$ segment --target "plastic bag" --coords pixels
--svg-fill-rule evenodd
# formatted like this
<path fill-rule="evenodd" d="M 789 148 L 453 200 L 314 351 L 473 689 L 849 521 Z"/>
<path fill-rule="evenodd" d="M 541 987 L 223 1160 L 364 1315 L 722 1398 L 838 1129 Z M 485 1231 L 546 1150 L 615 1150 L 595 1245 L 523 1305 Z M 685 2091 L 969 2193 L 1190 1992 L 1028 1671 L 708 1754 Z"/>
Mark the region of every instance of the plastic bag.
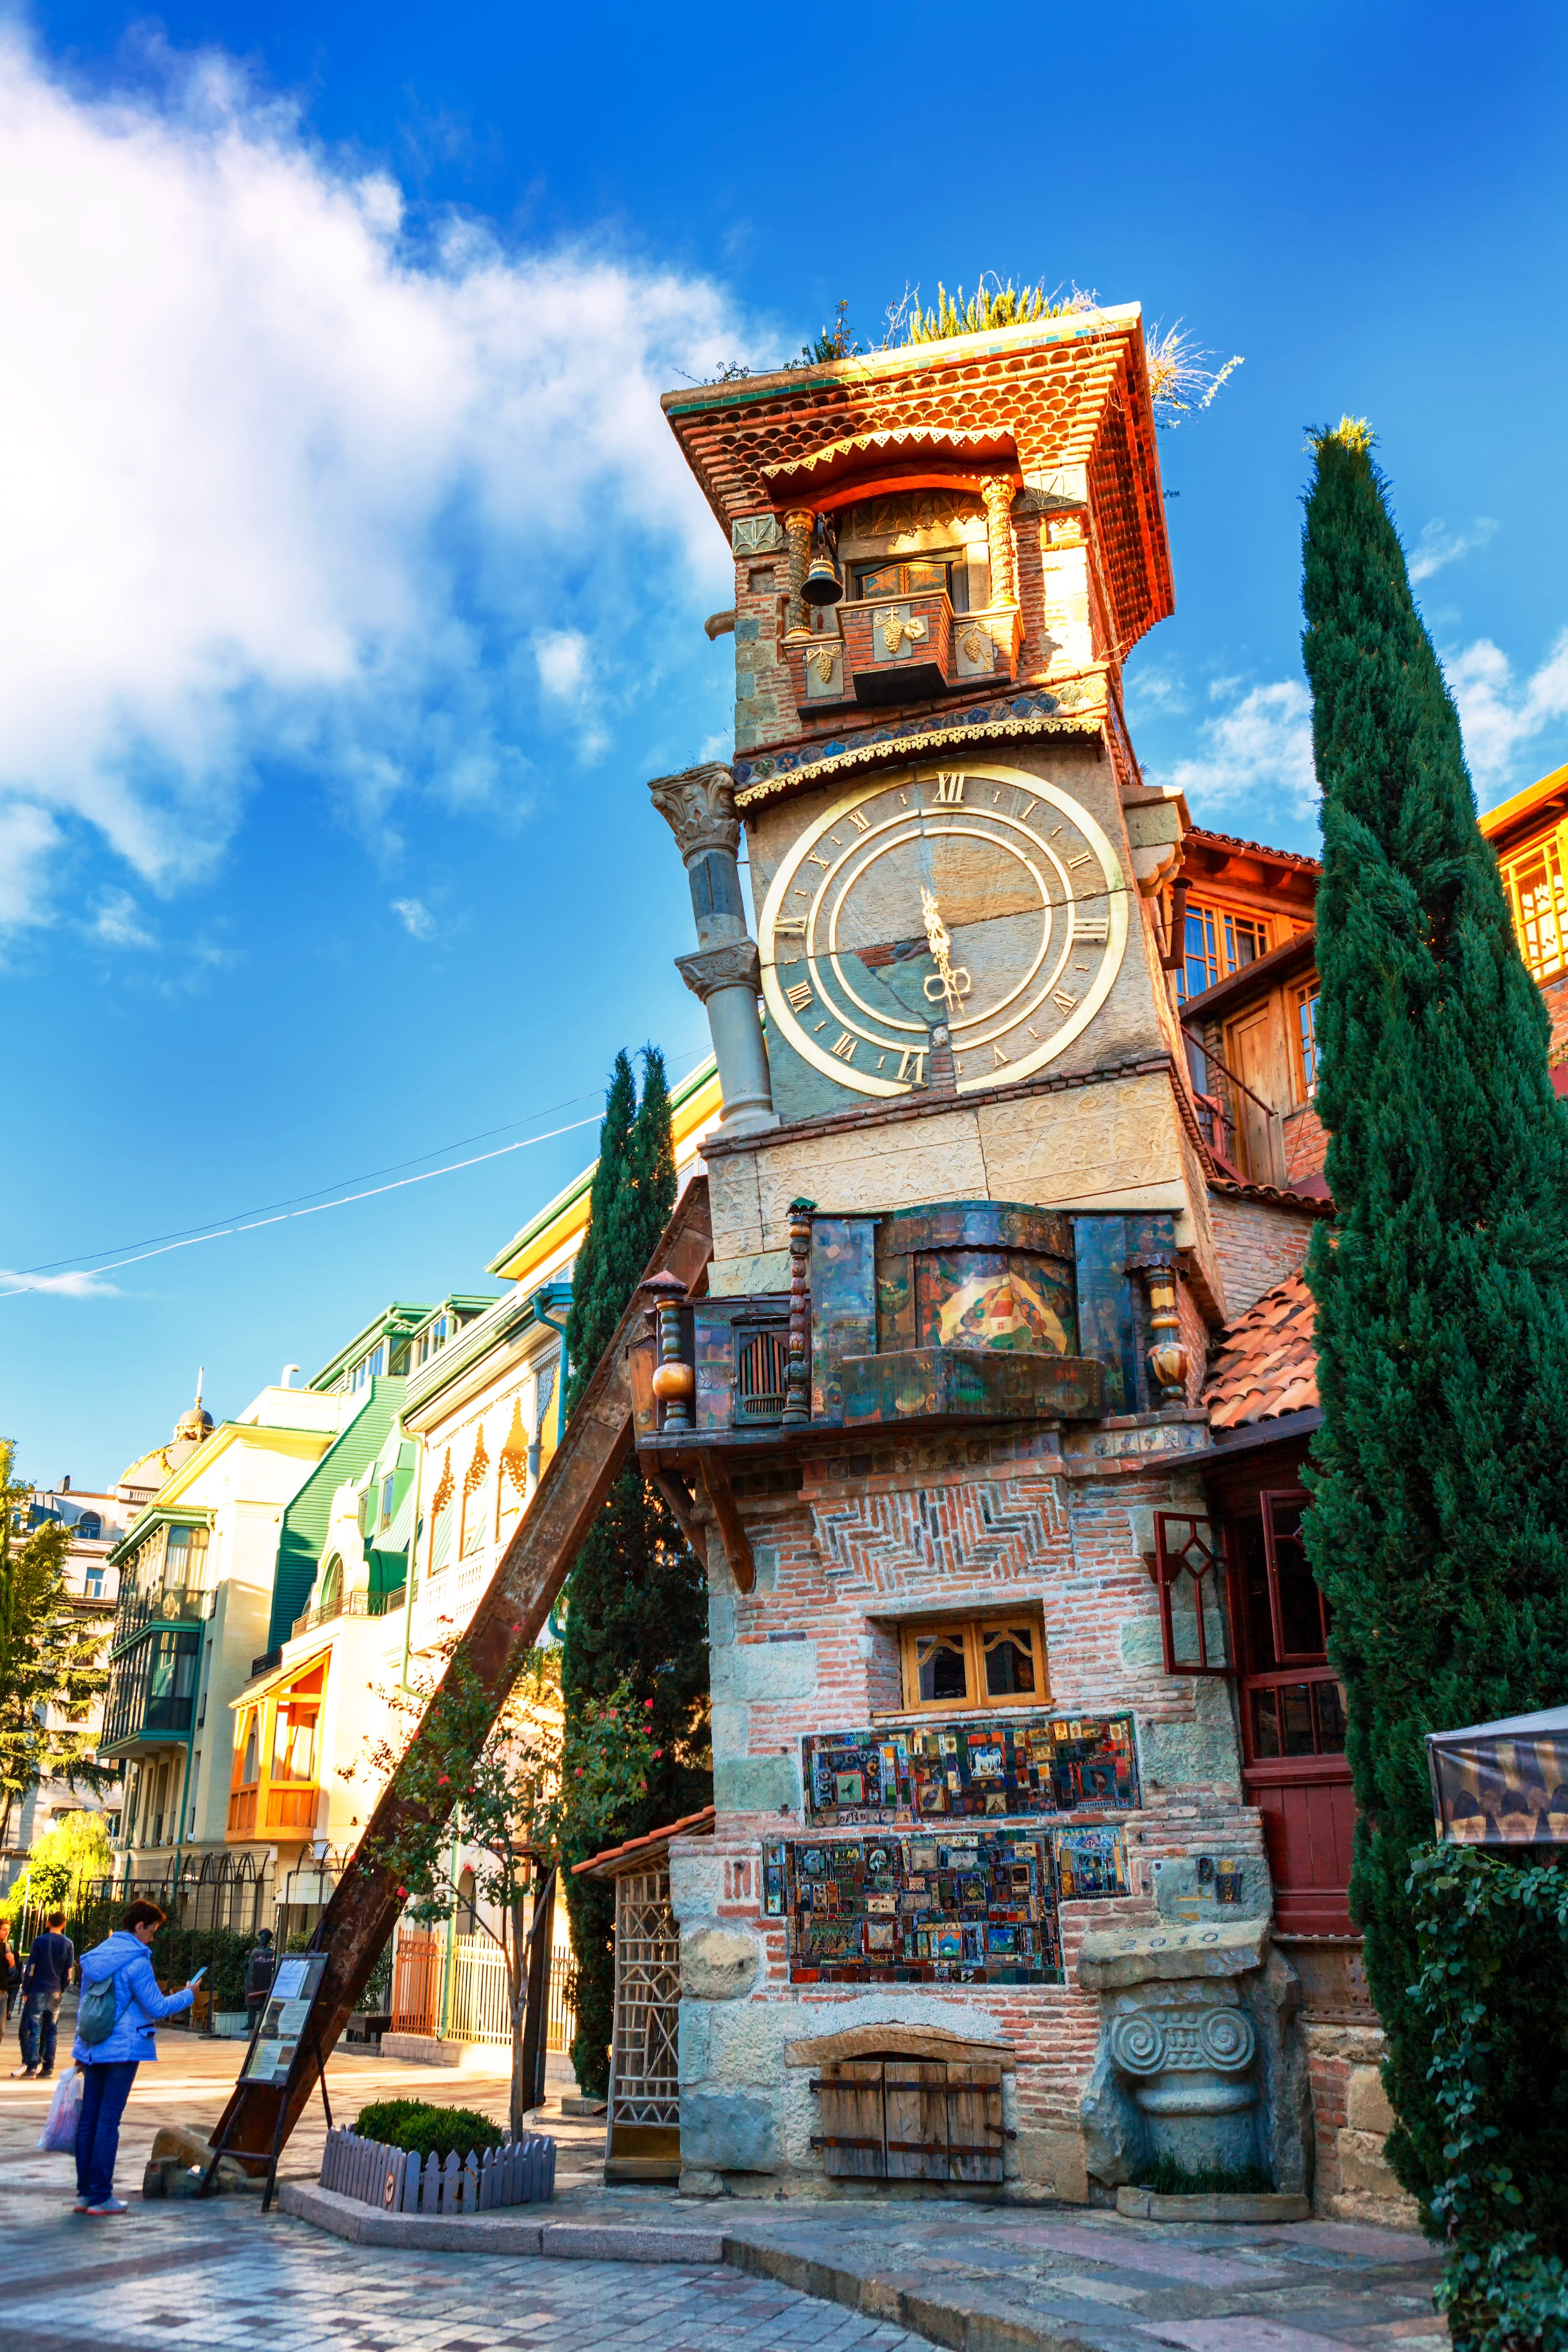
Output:
<path fill-rule="evenodd" d="M 82 2092 L 82 2078 L 79 2070 L 72 2068 L 60 2080 L 54 2094 L 43 2131 L 37 2144 L 40 2150 L 56 2153 L 74 2153 Z"/>

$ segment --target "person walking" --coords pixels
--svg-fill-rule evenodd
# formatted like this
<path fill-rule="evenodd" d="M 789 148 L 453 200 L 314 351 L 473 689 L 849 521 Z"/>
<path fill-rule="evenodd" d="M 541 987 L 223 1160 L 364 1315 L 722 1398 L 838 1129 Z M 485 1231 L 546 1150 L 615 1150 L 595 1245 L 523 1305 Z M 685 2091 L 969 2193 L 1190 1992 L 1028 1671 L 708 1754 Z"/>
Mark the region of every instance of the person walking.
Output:
<path fill-rule="evenodd" d="M 21 1963 L 10 1938 L 9 1922 L 0 1917 L 0 2039 L 4 2039 L 4 2032 L 15 2003 L 21 1973 Z"/>
<path fill-rule="evenodd" d="M 195 2000 L 194 1982 L 165 1997 L 159 1990 L 148 1949 L 166 1916 L 155 1904 L 139 1898 L 127 1907 L 119 1928 L 80 1959 L 82 1996 L 72 2056 L 85 2074 L 76 2142 L 78 2195 L 75 2210 L 98 2218 L 124 2213 L 128 2204 L 112 2193 L 121 2116 L 140 2063 L 156 2061 L 155 2022 L 189 2010 Z"/>
<path fill-rule="evenodd" d="M 20 2074 L 26 2078 L 51 2076 L 56 2054 L 58 2011 L 77 1961 L 73 1942 L 63 1932 L 67 1916 L 63 1910 L 49 1914 L 45 1930 L 34 1937 L 23 1967 L 21 1980 Z"/>

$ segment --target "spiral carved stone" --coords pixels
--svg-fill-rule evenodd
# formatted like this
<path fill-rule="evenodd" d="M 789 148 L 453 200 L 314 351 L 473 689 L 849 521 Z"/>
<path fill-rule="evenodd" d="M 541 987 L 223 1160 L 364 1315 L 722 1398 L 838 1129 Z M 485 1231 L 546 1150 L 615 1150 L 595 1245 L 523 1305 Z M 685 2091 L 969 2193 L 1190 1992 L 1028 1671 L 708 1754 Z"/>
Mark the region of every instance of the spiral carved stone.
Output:
<path fill-rule="evenodd" d="M 1170 2061 L 1165 2038 L 1155 2018 L 1142 2011 L 1116 2017 L 1110 2023 L 1108 2039 L 1113 2063 L 1124 2073 L 1135 2075 L 1149 2075 L 1163 2072 Z"/>
<path fill-rule="evenodd" d="M 1256 2050 L 1256 2030 L 1250 2016 L 1244 2011 L 1232 2008 L 1214 2008 L 1204 2012 L 1199 2033 L 1204 2063 L 1222 2072 L 1239 2072 L 1250 2063 Z"/>

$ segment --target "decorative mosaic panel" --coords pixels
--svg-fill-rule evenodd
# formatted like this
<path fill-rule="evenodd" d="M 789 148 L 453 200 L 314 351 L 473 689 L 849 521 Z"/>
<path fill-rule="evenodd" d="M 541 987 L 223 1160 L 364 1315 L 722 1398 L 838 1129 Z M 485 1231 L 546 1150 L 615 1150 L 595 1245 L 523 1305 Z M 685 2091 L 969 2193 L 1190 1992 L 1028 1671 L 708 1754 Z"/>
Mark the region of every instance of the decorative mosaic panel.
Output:
<path fill-rule="evenodd" d="M 978 1832 L 945 1838 L 918 1834 L 770 1844 L 763 1847 L 763 1915 L 786 1919 L 792 1981 L 1037 1983 L 1062 1981 L 1053 1857 L 1047 1836 Z"/>
<path fill-rule="evenodd" d="M 1116 1897 L 1130 1893 L 1123 1833 L 1120 1827 L 1075 1825 L 1051 1832 L 1059 1900 L 1068 1901 Z"/>
<path fill-rule="evenodd" d="M 888 1825 L 948 1817 L 1032 1815 L 1133 1810 L 1140 1803 L 1132 1716 L 964 1718 L 879 1732 L 870 1728 L 808 1735 L 801 1743 L 807 1819 L 814 1826 Z"/>

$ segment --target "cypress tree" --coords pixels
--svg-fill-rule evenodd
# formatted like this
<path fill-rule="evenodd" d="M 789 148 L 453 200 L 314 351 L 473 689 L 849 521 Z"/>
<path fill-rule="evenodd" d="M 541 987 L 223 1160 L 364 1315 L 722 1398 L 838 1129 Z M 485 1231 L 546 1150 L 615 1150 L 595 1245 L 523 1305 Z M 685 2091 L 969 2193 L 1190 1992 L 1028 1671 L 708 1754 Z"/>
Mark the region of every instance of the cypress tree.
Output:
<path fill-rule="evenodd" d="M 1387 2154 L 1426 2220 L 1445 2168 L 1426 2030 L 1408 1994 L 1417 1971 L 1409 1861 L 1435 1834 L 1423 1734 L 1560 1704 L 1568 1640 L 1568 1118 L 1550 1087 L 1547 1013 L 1520 957 L 1494 856 L 1479 834 L 1456 710 L 1415 606 L 1366 426 L 1349 420 L 1318 437 L 1304 534 L 1305 642 L 1325 858 L 1317 909 L 1321 1070 L 1319 1091 L 1336 1220 L 1315 1233 L 1306 1269 L 1314 1297 L 1323 1425 L 1314 1441 L 1308 1547 L 1333 1616 L 1329 1652 L 1347 1693 L 1348 1754 L 1359 1813 L 1350 1891 L 1372 1991 L 1389 2037 L 1384 2078 L 1398 2120 Z M 1558 2161 L 1536 2218 L 1559 2250 L 1568 2212 L 1568 2163 Z"/>
<path fill-rule="evenodd" d="M 706 1580 L 663 1501 L 632 1465 L 618 1477 L 571 1573 L 565 1617 L 562 1685 L 568 1727 L 575 1727 L 586 1702 L 606 1697 L 625 1677 L 649 1710 L 655 1753 L 645 1789 L 616 1828 L 617 1837 L 632 1838 L 710 1802 Z M 569 1411 L 584 1391 L 668 1222 L 677 1193 L 669 1098 L 662 1055 L 645 1047 L 642 1097 L 637 1105 L 629 1058 L 617 1055 L 607 1102 L 587 1232 L 577 1261 L 567 1328 Z M 577 1967 L 577 2033 L 572 2053 L 578 2082 L 588 2095 L 604 2095 L 613 2021 L 614 1889 L 608 1885 L 566 1876 L 565 1888 Z"/>

